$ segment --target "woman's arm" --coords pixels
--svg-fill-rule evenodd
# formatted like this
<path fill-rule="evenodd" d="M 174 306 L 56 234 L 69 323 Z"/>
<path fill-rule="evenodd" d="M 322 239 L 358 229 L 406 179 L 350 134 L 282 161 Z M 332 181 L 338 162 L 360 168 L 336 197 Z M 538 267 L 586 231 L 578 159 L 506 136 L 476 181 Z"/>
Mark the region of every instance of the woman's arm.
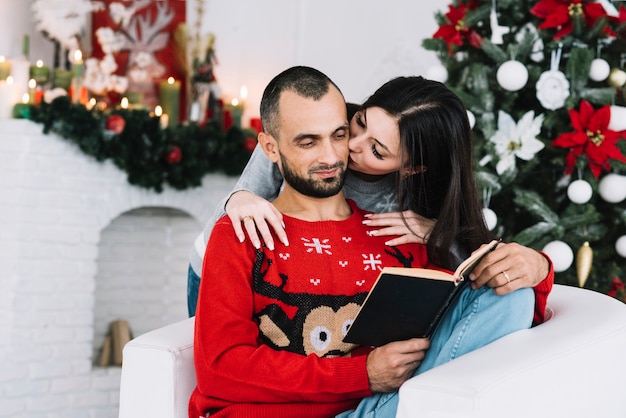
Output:
<path fill-rule="evenodd" d="M 229 195 L 220 201 L 214 213 L 205 226 L 203 233 L 204 244 L 206 245 L 212 229 L 217 220 L 227 214 L 231 218 L 236 235 L 241 242 L 245 239 L 241 225 L 244 217 L 248 215 L 260 220 L 270 216 L 271 220 L 270 225 L 276 227 L 277 223 L 280 227 L 277 234 L 281 240 L 286 240 L 282 226 L 282 216 L 268 200 L 276 199 L 282 183 L 282 177 L 276 165 L 269 160 L 261 148 L 257 145 L 254 150 L 238 181 Z M 258 236 L 254 227 L 254 222 L 246 221 L 246 231 L 257 248 L 260 244 Z M 258 226 L 262 236 L 265 240 L 272 239 L 266 222 L 263 226 Z"/>

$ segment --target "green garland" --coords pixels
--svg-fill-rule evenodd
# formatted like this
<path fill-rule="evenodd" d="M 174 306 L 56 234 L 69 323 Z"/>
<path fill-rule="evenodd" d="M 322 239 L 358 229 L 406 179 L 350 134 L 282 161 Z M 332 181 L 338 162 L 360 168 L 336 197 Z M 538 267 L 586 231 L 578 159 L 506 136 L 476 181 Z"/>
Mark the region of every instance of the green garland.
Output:
<path fill-rule="evenodd" d="M 232 127 L 225 132 L 218 123 L 207 123 L 204 127 L 193 124 L 183 124 L 172 128 L 162 129 L 158 118 L 150 115 L 147 110 L 121 109 L 105 112 L 94 109 L 90 110 L 79 104 L 73 104 L 66 95 L 48 104 L 44 102 L 39 106 L 30 106 L 23 116 L 35 122 L 43 124 L 45 134 L 54 132 L 77 145 L 84 153 L 93 157 L 98 161 L 112 160 L 115 165 L 126 172 L 129 184 L 161 192 L 165 184 L 179 190 L 200 186 L 204 176 L 209 173 L 220 172 L 230 175 L 240 174 L 256 144 L 256 136 L 253 131 Z M 111 118 L 123 126 L 116 133 L 106 128 Z"/>

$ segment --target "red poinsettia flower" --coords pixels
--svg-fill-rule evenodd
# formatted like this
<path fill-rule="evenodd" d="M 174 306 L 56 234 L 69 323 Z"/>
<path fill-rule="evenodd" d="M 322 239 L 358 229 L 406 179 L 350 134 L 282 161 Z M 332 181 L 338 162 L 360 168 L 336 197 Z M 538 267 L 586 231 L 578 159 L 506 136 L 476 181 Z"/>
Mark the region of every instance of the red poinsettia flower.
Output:
<path fill-rule="evenodd" d="M 607 129 L 610 119 L 610 106 L 605 106 L 596 111 L 589 102 L 582 100 L 579 111 L 570 108 L 570 119 L 575 131 L 561 134 L 552 142 L 554 146 L 571 149 L 566 158 L 566 173 L 570 174 L 574 170 L 577 158 L 584 153 L 588 159 L 589 166 L 596 179 L 600 174 L 602 170 L 610 171 L 609 159 L 626 162 L 626 158 L 615 145 L 620 139 L 620 132 Z"/>
<path fill-rule="evenodd" d="M 571 33 L 573 29 L 573 19 L 581 15 L 588 27 L 593 27 L 598 19 L 604 18 L 608 19 L 607 13 L 601 4 L 592 0 L 540 0 L 531 10 L 532 14 L 544 20 L 538 27 L 541 29 L 549 29 L 556 28 L 558 30 L 554 36 L 554 40 L 559 39 Z M 605 24 L 604 33 L 615 38 L 615 34 L 609 26 Z"/>
<path fill-rule="evenodd" d="M 482 42 L 482 39 L 475 30 L 465 25 L 464 21 L 467 11 L 475 9 L 477 5 L 476 0 L 469 0 L 467 6 L 461 3 L 458 8 L 449 4 L 449 11 L 445 15 L 450 23 L 440 26 L 432 38 L 442 38 L 446 43 L 451 56 L 453 53 L 453 45 L 461 46 L 465 40 L 474 47 L 479 48 Z"/>

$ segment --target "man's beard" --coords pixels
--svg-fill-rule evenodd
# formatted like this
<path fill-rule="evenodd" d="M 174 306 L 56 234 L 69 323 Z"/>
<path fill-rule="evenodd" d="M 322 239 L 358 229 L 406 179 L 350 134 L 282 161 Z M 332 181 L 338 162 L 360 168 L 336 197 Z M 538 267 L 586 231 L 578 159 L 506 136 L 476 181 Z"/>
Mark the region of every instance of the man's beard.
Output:
<path fill-rule="evenodd" d="M 331 166 L 319 166 L 313 167 L 308 171 L 309 177 L 305 178 L 298 175 L 295 170 L 292 170 L 286 159 L 281 154 L 282 174 L 285 182 L 298 192 L 303 195 L 315 198 L 324 198 L 337 195 L 342 189 L 346 177 L 345 163 L 339 162 Z M 337 175 L 330 178 L 315 180 L 311 177 L 313 172 L 323 170 L 331 170 L 337 168 L 338 170 Z"/>

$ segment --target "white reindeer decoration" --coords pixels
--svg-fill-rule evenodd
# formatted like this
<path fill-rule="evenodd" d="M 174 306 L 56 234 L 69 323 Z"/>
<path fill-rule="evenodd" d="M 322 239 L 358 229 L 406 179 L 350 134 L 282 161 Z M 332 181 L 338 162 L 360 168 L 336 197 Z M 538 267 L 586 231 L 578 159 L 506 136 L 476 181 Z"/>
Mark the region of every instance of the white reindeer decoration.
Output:
<path fill-rule="evenodd" d="M 114 2 L 109 5 L 109 13 L 112 18 L 119 26 L 113 31 L 117 40 L 114 52 L 121 51 L 128 51 L 128 65 L 126 69 L 126 76 L 128 80 L 128 90 L 142 93 L 145 104 L 150 107 L 154 106 L 157 102 L 154 84 L 154 80 L 165 76 L 166 67 L 158 61 L 155 53 L 164 49 L 169 44 L 170 32 L 165 30 L 175 17 L 175 11 L 170 8 L 167 1 L 157 2 L 152 2 L 148 0 L 137 0 L 125 6 L 129 3 Z M 148 11 L 143 14 L 139 13 L 149 6 L 156 3 L 156 15 Z"/>
<path fill-rule="evenodd" d="M 170 33 L 164 30 L 172 21 L 175 16 L 174 10 L 169 8 L 168 2 L 156 2 L 156 17 L 152 19 L 152 13 L 148 12 L 142 15 L 136 13 L 151 3 L 149 0 L 135 1 L 135 13 L 128 18 L 128 25 L 122 28 L 125 36 L 121 49 L 129 52 L 127 74 L 129 81 L 129 90 L 143 93 L 144 101 L 153 106 L 156 102 L 153 80 L 160 78 L 165 75 L 166 67 L 156 59 L 155 53 L 164 49 L 169 43 Z"/>
<path fill-rule="evenodd" d="M 110 27 L 100 27 L 95 34 L 104 54 L 102 60 L 91 58 L 86 61 L 85 86 L 97 95 L 104 95 L 111 90 L 123 94 L 126 90 L 142 93 L 145 105 L 152 107 L 157 103 L 154 80 L 165 76 L 166 67 L 157 58 L 155 54 L 167 47 L 170 37 L 170 32 L 166 30 L 175 17 L 175 11 L 166 0 L 155 2 L 150 0 L 120 1 L 109 2 L 107 9 L 104 2 L 85 0 L 33 0 L 32 8 L 37 22 L 37 28 L 56 41 L 72 55 L 74 50 L 81 47 L 80 39 L 85 29 L 88 15 L 95 11 L 107 10 L 111 18 L 116 23 Z M 123 75 L 115 75 L 118 69 L 114 55 L 121 51 L 129 52 L 127 68 L 123 69 Z M 152 5 L 156 7 L 151 10 L 144 10 Z"/>

